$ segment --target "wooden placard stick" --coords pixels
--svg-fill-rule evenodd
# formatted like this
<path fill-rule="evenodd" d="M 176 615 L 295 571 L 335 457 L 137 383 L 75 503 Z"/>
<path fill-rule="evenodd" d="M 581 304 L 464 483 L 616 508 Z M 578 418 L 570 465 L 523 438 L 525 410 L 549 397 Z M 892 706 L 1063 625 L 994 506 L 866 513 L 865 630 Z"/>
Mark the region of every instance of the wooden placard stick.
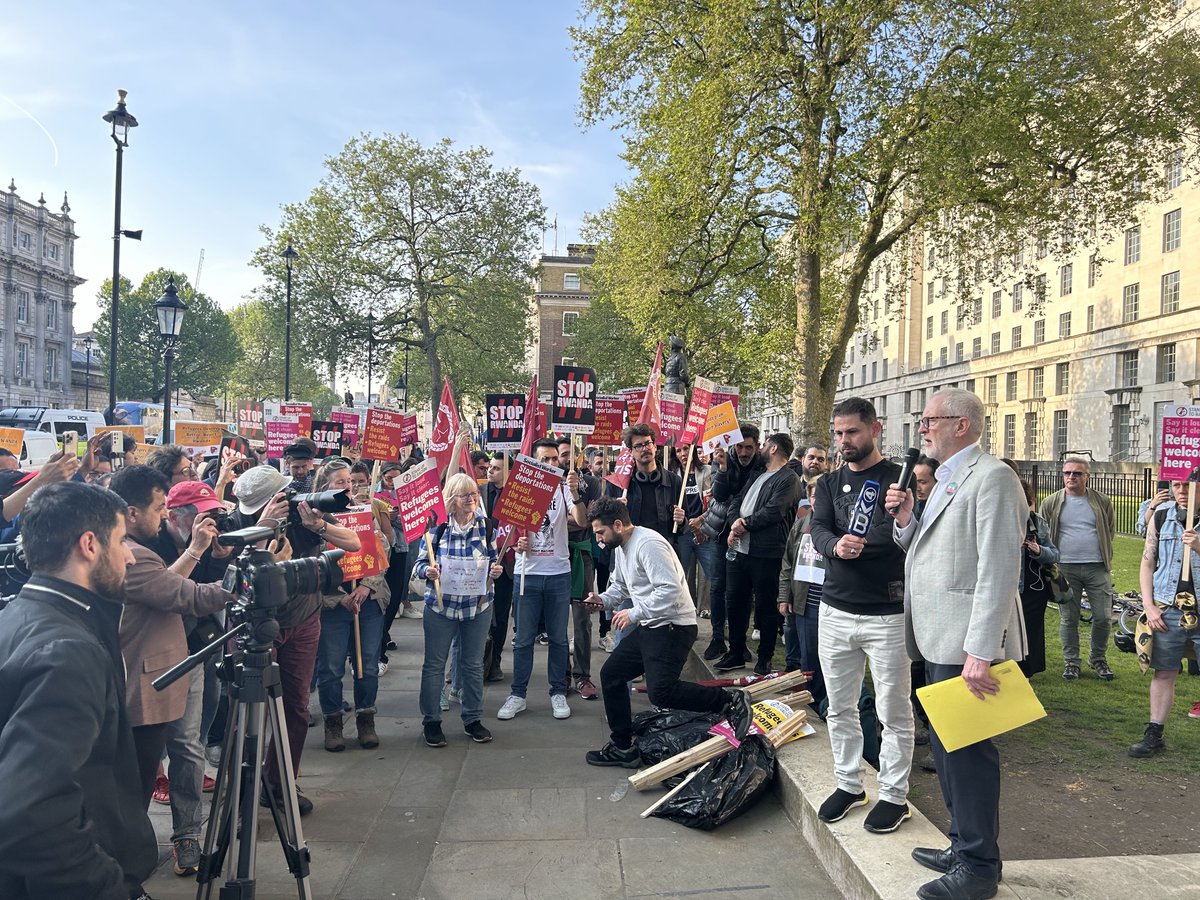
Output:
<path fill-rule="evenodd" d="M 382 460 L 375 460 L 373 464 L 370 478 L 371 490 L 372 496 L 380 490 L 381 468 Z"/>
<path fill-rule="evenodd" d="M 354 613 L 354 629 L 355 651 L 355 658 L 357 678 L 362 681 L 363 675 L 363 669 L 361 645 L 360 614 L 357 608 Z"/>
<path fill-rule="evenodd" d="M 640 814 L 640 818 L 647 818 L 656 810 L 677 794 L 700 772 L 702 767 L 699 767 L 694 770 L 676 786 L 664 794 L 649 807 Z"/>
<path fill-rule="evenodd" d="M 690 477 L 690 472 L 692 460 L 695 455 L 689 444 L 689 455 L 685 466 L 678 504 L 677 505 L 683 509 L 685 498 L 688 478 Z M 673 529 L 673 533 L 678 533 L 680 527 L 680 523 L 676 523 Z"/>
<path fill-rule="evenodd" d="M 436 564 L 436 558 L 435 556 L 430 532 L 426 531 L 424 537 L 425 544 L 428 556 L 431 564 Z M 440 589 L 440 579 L 435 578 L 433 581 L 436 599 L 436 608 L 439 613 L 443 611 L 443 604 L 442 595 Z"/>
<path fill-rule="evenodd" d="M 752 697 L 764 696 L 807 683 L 807 679 L 802 671 L 797 670 L 772 679 L 765 679 L 741 689 Z"/>
<path fill-rule="evenodd" d="M 641 791 L 658 784 L 675 775 L 728 753 L 733 747 L 725 737 L 715 736 L 695 746 L 633 775 L 629 776 L 628 780 L 635 789 Z"/>
<path fill-rule="evenodd" d="M 1195 525 L 1196 482 L 1188 482 L 1188 506 L 1186 516 L 1186 530 L 1192 530 Z M 1191 576 L 1191 560 L 1192 552 L 1185 545 L 1180 580 L 1185 583 Z"/>

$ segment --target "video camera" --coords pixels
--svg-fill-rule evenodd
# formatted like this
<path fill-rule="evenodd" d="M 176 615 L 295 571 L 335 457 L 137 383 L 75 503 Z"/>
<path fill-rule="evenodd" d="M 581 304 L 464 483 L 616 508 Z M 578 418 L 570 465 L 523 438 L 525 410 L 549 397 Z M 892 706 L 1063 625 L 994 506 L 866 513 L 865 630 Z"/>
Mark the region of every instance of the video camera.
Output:
<path fill-rule="evenodd" d="M 217 539 L 218 545 L 242 549 L 227 569 L 223 584 L 224 589 L 237 597 L 236 610 L 251 613 L 273 613 L 291 598 L 305 594 L 333 591 L 343 581 L 343 575 L 337 563 L 345 551 L 330 549 L 317 556 L 277 562 L 270 551 L 252 546 L 263 541 L 277 539 L 282 535 L 283 525 L 250 527 L 220 534 Z"/>
<path fill-rule="evenodd" d="M 299 505 L 306 501 L 314 511 L 324 513 L 333 513 L 345 511 L 352 505 L 349 489 L 308 493 L 303 493 L 293 488 L 285 492 L 285 497 L 289 504 L 289 522 L 296 527 L 302 527 L 302 521 L 299 512 Z"/>

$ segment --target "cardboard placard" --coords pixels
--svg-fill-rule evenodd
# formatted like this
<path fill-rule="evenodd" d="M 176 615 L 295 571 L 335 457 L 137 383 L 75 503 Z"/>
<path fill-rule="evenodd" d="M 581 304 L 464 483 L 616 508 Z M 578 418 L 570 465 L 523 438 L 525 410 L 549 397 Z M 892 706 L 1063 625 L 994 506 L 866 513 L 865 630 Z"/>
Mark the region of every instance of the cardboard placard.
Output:
<path fill-rule="evenodd" d="M 352 580 L 381 574 L 386 566 L 385 554 L 381 551 L 374 528 L 374 516 L 372 510 L 368 507 L 363 509 L 355 509 L 333 514 L 340 524 L 348 528 L 358 535 L 361 547 L 359 551 L 344 553 L 338 563 L 346 580 Z"/>
<path fill-rule="evenodd" d="M 264 420 L 264 408 L 262 403 L 244 400 L 237 403 L 236 418 L 236 428 L 240 435 L 251 440 L 265 441 Z"/>
<path fill-rule="evenodd" d="M 743 439 L 732 402 L 726 401 L 712 407 L 708 412 L 702 445 L 704 453 L 711 453 L 716 449 L 728 450 L 732 445 L 740 443 Z"/>
<path fill-rule="evenodd" d="M 406 413 L 377 406 L 372 406 L 367 409 L 365 426 L 362 433 L 361 450 L 363 459 L 394 461 L 399 459 L 400 451 L 407 443 L 405 439 Z"/>
<path fill-rule="evenodd" d="M 131 438 L 136 442 L 141 443 L 145 443 L 145 426 L 141 425 L 123 425 L 115 426 L 106 425 L 102 426 L 98 426 L 93 430 L 95 434 L 103 433 L 120 432 Z"/>
<path fill-rule="evenodd" d="M 418 422 L 418 415 L 414 413 L 403 412 L 403 423 L 401 437 L 404 446 L 412 445 L 418 443 L 419 439 Z"/>
<path fill-rule="evenodd" d="M 419 540 L 426 530 L 446 521 L 447 517 L 436 462 L 428 459 L 402 473 L 394 483 L 400 516 L 406 540 L 411 544 Z"/>
<path fill-rule="evenodd" d="M 627 419 L 627 424 L 632 425 L 638 421 L 644 404 L 647 391 L 645 387 L 619 389 L 618 394 L 623 397 L 626 405 Z"/>
<path fill-rule="evenodd" d="M 233 456 L 238 456 L 244 459 L 248 457 L 251 448 L 248 439 L 242 436 L 226 436 L 221 441 L 219 453 L 219 465 L 224 466 Z"/>
<path fill-rule="evenodd" d="M 677 442 L 684 429 L 686 410 L 685 398 L 683 394 L 675 394 L 663 392 L 660 397 L 660 407 L 661 421 L 659 441 L 665 443 Z"/>
<path fill-rule="evenodd" d="M 498 522 L 534 531 L 540 528 L 553 499 L 563 480 L 563 473 L 560 469 L 540 463 L 528 456 L 518 455 L 493 511 L 493 516 Z"/>
<path fill-rule="evenodd" d="M 342 407 L 335 407 L 330 411 L 329 421 L 342 423 L 342 442 L 343 446 L 353 447 L 358 446 L 361 429 L 361 417 L 358 411 L 352 408 Z"/>
<path fill-rule="evenodd" d="M 300 435 L 300 423 L 298 418 L 293 416 L 267 415 L 264 423 L 267 455 L 267 459 L 282 459 L 284 449 L 295 442 Z"/>
<path fill-rule="evenodd" d="M 740 393 L 740 388 L 728 385 L 714 385 L 712 392 L 712 396 L 710 407 L 716 406 L 722 403 L 727 402 L 731 403 L 735 414 L 738 410 Z"/>
<path fill-rule="evenodd" d="M 551 410 L 550 429 L 557 434 L 590 434 L 594 429 L 595 414 L 596 376 L 594 370 L 582 367 L 558 365 L 554 367 L 554 390 Z"/>
<path fill-rule="evenodd" d="M 0 429 L 0 448 L 6 449 L 19 459 L 22 450 L 24 439 L 24 430 L 17 428 L 4 427 Z"/>
<path fill-rule="evenodd" d="M 313 420 L 309 436 L 317 447 L 317 458 L 323 458 L 341 455 L 343 434 L 343 422 Z"/>
<path fill-rule="evenodd" d="M 1200 406 L 1179 405 L 1170 410 L 1172 414 L 1163 417 L 1160 439 L 1161 455 L 1160 480 L 1185 481 L 1200 465 Z"/>
<path fill-rule="evenodd" d="M 495 451 L 504 451 L 520 449 L 524 431 L 524 419 L 525 395 L 520 393 L 486 394 L 485 401 L 487 412 L 487 428 L 484 441 L 485 449 Z"/>
<path fill-rule="evenodd" d="M 683 431 L 676 443 L 688 445 L 695 445 L 702 440 L 707 415 L 712 403 L 712 393 L 716 386 L 711 380 L 698 376 L 692 390 L 691 404 Z"/>
<path fill-rule="evenodd" d="M 180 422 L 172 424 L 173 436 L 173 443 L 177 446 L 203 448 L 219 448 L 222 439 L 223 429 L 219 423 L 207 423 Z"/>
<path fill-rule="evenodd" d="M 595 405 L 595 418 L 594 429 L 587 442 L 594 446 L 618 446 L 621 442 L 622 433 L 625 426 L 625 399 L 618 395 L 597 395 Z"/>
<path fill-rule="evenodd" d="M 306 435 L 311 431 L 312 419 L 312 403 L 294 401 L 290 402 L 270 401 L 263 404 L 264 408 L 264 421 L 271 416 L 285 416 L 296 417 L 300 426 L 300 433 Z"/>

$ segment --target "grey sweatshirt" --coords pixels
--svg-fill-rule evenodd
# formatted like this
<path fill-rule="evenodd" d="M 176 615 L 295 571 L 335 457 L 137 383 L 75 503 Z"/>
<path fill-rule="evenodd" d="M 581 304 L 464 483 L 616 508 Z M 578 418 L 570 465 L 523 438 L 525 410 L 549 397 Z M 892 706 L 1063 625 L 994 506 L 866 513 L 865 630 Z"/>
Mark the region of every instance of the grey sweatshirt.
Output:
<path fill-rule="evenodd" d="M 627 599 L 633 604 L 630 614 L 632 622 L 645 627 L 656 627 L 669 624 L 695 625 L 697 621 L 695 610 L 683 570 L 671 545 L 660 534 L 646 527 L 633 527 L 623 546 L 615 550 L 607 589 L 601 596 L 607 610 L 615 610 Z"/>

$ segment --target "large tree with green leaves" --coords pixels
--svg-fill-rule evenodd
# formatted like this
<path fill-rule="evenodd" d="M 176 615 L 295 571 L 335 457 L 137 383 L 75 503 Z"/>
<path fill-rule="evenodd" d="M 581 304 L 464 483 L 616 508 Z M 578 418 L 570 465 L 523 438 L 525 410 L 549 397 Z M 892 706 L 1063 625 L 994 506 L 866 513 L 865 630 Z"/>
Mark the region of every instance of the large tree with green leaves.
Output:
<path fill-rule="evenodd" d="M 1200 117 L 1200 41 L 1177 21 L 1182 14 L 1174 0 L 854 0 L 723 0 L 717 4 L 646 0 L 586 0 L 574 37 L 583 66 L 581 116 L 587 125 L 609 121 L 624 132 L 634 179 L 607 214 L 612 237 L 596 262 L 613 250 L 612 282 L 642 274 L 648 289 L 620 310 L 636 329 L 677 314 L 704 330 L 713 319 L 751 334 L 717 339 L 727 355 L 752 351 L 762 326 L 748 298 L 770 311 L 772 281 L 788 295 L 788 312 L 776 308 L 779 326 L 794 330 L 788 359 L 794 430 L 805 439 L 823 437 L 847 347 L 859 324 L 859 303 L 871 266 L 888 253 L 907 275 L 917 234 L 941 248 L 953 289 L 969 299 L 981 274 L 974 260 L 1007 258 L 1022 240 L 1040 239 L 1056 253 L 1099 244 L 1143 201 L 1163 191 L 1162 161 L 1185 145 L 1189 172 L 1194 162 L 1193 132 Z M 638 231 L 655 235 L 639 263 L 634 252 Z M 780 351 L 773 332 L 764 330 L 764 356 Z"/>
<path fill-rule="evenodd" d="M 435 410 L 443 376 L 450 375 L 457 391 L 480 399 L 485 390 L 516 386 L 526 380 L 525 352 L 531 338 L 528 303 L 534 271 L 533 259 L 545 212 L 537 189 L 515 170 L 493 168 L 489 151 L 479 148 L 457 149 L 446 139 L 427 148 L 406 135 L 362 136 L 350 140 L 342 152 L 326 161 L 326 175 L 305 202 L 285 206 L 279 227 L 262 229 L 268 240 L 254 261 L 279 282 L 285 277 L 282 250 L 289 240 L 299 255 L 293 266 L 293 350 L 336 365 L 339 371 L 366 374 L 369 316 L 374 316 L 376 378 L 402 367 L 403 349 L 410 348 L 413 383 L 426 389 Z"/>
<path fill-rule="evenodd" d="M 158 269 L 147 274 L 136 289 L 125 277 L 121 279 L 119 322 L 117 338 L 117 399 L 161 401 L 164 384 L 163 345 L 153 304 L 162 296 L 169 277 L 173 276 L 178 294 L 188 307 L 172 370 L 172 390 L 183 388 L 193 394 L 215 395 L 225 387 L 231 367 L 241 358 L 242 348 L 226 314 L 210 296 L 193 290 L 185 274 L 164 269 Z M 103 366 L 107 367 L 111 329 L 112 281 L 106 278 L 97 296 L 100 310 L 94 329 Z"/>

